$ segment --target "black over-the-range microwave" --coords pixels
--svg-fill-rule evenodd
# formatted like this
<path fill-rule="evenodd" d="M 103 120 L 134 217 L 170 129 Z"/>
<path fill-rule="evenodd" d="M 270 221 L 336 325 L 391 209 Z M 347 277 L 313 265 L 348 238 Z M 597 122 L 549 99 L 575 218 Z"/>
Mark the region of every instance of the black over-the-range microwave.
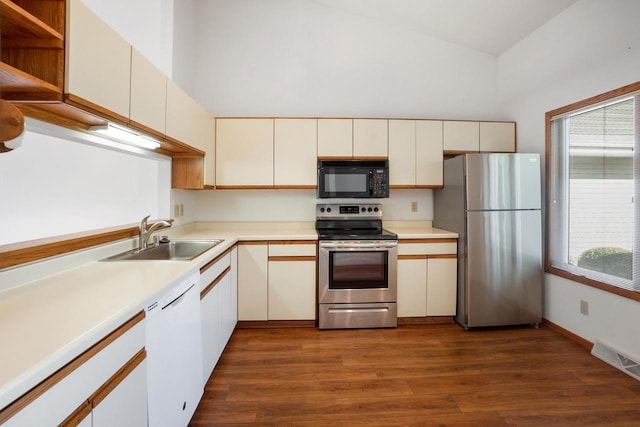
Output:
<path fill-rule="evenodd" d="M 318 160 L 318 186 L 317 197 L 322 198 L 389 198 L 389 169 L 387 160 Z"/>

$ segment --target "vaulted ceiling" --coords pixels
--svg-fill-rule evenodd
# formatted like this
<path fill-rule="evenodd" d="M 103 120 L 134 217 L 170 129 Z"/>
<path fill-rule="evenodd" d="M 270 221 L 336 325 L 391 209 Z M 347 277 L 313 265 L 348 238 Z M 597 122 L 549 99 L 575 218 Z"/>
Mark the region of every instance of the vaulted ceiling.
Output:
<path fill-rule="evenodd" d="M 342 10 L 390 25 L 401 26 L 434 37 L 493 55 L 499 55 L 573 4 L 577 0 L 311 0 L 325 6 Z"/>

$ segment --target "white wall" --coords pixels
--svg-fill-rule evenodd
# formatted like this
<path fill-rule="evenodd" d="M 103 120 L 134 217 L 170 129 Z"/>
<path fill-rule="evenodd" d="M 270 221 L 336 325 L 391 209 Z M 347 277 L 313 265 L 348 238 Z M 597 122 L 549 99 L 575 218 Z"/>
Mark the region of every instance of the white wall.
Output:
<path fill-rule="evenodd" d="M 194 79 L 196 87 L 193 94 L 214 116 L 263 116 L 427 118 L 495 119 L 495 57 L 439 40 L 399 27 L 381 23 L 307 0 L 208 0 L 198 2 L 199 27 Z"/>
<path fill-rule="evenodd" d="M 315 207 L 316 203 L 343 202 L 353 203 L 368 202 L 381 203 L 383 207 L 384 220 L 432 220 L 433 216 L 432 197 L 432 190 L 390 190 L 390 198 L 370 200 L 350 199 L 329 200 L 317 199 L 315 190 L 222 190 L 198 192 L 196 196 L 195 212 L 197 221 L 215 221 L 232 222 L 255 221 L 259 222 L 282 221 L 292 221 L 296 222 L 315 221 Z M 411 201 L 418 201 L 418 212 L 411 212 Z"/>
<path fill-rule="evenodd" d="M 5 244 L 139 222 L 147 213 L 155 218 L 167 216 L 169 207 L 170 163 L 169 158 L 146 158 L 80 142 L 76 133 L 45 124 L 34 126 L 35 121 L 28 121 L 26 134 L 21 147 L 7 153 L 0 154 L 0 244 Z"/>
<path fill-rule="evenodd" d="M 518 150 L 545 153 L 544 117 L 547 111 L 638 81 L 640 76 L 640 4 L 637 0 L 581 0 L 499 57 L 497 62 L 498 112 L 517 121 Z M 553 322 L 592 342 L 602 340 L 640 360 L 640 344 L 634 327 L 640 323 L 640 303 L 620 297 L 551 275 L 546 275 L 544 290 L 544 317 Z M 590 315 L 586 316 L 579 314 L 580 300 L 589 301 Z"/>

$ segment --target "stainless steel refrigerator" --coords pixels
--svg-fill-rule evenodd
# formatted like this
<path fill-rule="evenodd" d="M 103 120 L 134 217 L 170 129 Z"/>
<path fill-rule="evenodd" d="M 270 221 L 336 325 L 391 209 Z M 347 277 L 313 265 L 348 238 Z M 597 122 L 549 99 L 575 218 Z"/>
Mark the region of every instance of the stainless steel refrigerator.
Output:
<path fill-rule="evenodd" d="M 459 233 L 458 248 L 458 284 L 456 321 L 465 328 L 527 324 L 537 325 L 541 320 L 542 292 L 542 250 L 540 170 L 540 158 L 538 154 L 466 154 L 446 159 L 444 165 L 444 185 L 442 189 L 434 191 L 434 226 Z"/>

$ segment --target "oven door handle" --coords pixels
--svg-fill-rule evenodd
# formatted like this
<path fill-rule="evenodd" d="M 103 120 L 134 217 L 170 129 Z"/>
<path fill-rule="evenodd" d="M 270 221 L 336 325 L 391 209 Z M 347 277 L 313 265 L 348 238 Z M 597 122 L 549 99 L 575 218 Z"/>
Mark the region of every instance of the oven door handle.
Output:
<path fill-rule="evenodd" d="M 320 248 L 339 249 L 386 249 L 393 248 L 397 247 L 397 241 L 390 241 L 388 242 L 360 242 L 356 243 L 344 242 L 320 242 Z"/>

